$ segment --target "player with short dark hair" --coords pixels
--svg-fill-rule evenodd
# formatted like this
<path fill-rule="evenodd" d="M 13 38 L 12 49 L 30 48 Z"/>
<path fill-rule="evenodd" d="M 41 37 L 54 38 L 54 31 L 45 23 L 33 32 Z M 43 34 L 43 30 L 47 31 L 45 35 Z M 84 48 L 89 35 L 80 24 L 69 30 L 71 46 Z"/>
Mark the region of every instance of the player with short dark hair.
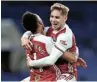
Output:
<path fill-rule="evenodd" d="M 27 59 L 27 64 L 30 69 L 30 81 L 32 82 L 36 81 L 34 82 L 39 81 L 46 81 L 44 82 L 51 81 L 56 81 L 56 70 L 55 70 L 53 65 L 42 67 L 40 66 L 39 68 L 39 66 L 35 68 L 36 67 L 32 67 L 28 64 L 33 60 L 37 60 L 49 55 L 51 51 L 53 44 L 52 38 L 45 36 L 41 33 L 43 33 L 43 26 L 40 22 L 38 17 L 39 17 L 38 15 L 30 12 L 25 12 L 22 17 L 22 22 L 24 29 L 28 31 L 29 29 L 32 33 L 32 34 L 29 38 L 29 40 L 33 43 L 33 47 L 32 50 L 26 49 Z M 25 79 L 20 82 L 26 81 L 29 81 L 29 77 Z"/>
<path fill-rule="evenodd" d="M 67 81 L 67 80 L 71 81 L 72 80 L 76 80 L 76 65 L 75 61 L 76 63 L 78 56 L 78 49 L 76 45 L 75 37 L 72 31 L 66 23 L 69 10 L 69 8 L 65 6 L 64 5 L 59 3 L 56 3 L 52 5 L 51 8 L 51 12 L 50 19 L 51 25 L 50 27 L 46 27 L 44 30 L 44 33 L 48 36 L 49 36 L 53 38 L 53 41 L 55 41 L 55 45 L 51 53 L 51 54 L 55 54 L 55 56 L 58 56 L 59 53 L 59 56 L 63 56 L 60 58 L 61 59 L 56 62 L 58 63 L 56 63 L 59 68 L 60 72 L 61 71 L 59 75 L 59 78 L 57 79 Z M 37 65 L 43 66 L 41 65 L 45 66 L 46 64 L 47 63 L 43 61 L 53 61 L 48 63 L 50 64 L 48 65 L 53 65 L 55 63 L 58 57 L 46 57 L 41 59 L 40 59 L 36 61 L 33 61 L 29 64 L 33 66 L 39 66 Z M 26 33 L 25 35 L 22 35 L 25 36 L 26 35 L 28 37 L 29 35 L 30 37 L 31 31 L 30 33 Z M 73 55 L 67 54 L 65 53 L 67 52 L 71 52 L 72 54 Z M 86 66 L 85 62 L 84 61 L 84 66 Z"/>

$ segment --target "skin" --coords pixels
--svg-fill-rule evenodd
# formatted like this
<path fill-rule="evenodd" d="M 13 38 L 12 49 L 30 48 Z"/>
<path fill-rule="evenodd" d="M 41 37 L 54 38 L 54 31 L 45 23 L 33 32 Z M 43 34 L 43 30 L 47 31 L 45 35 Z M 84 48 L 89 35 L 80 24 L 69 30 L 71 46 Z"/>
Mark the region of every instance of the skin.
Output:
<path fill-rule="evenodd" d="M 50 16 L 50 20 L 51 26 L 52 26 L 54 30 L 58 30 L 63 27 L 67 19 L 67 16 L 61 14 L 61 11 L 60 11 L 56 9 L 52 11 Z"/>
<path fill-rule="evenodd" d="M 32 50 L 33 45 L 31 41 L 24 37 L 22 38 L 21 39 L 21 45 L 24 49 L 28 49 Z M 36 33 L 39 33 L 44 34 L 43 31 L 43 24 L 39 22 L 38 23 L 37 22 L 38 26 Z"/>

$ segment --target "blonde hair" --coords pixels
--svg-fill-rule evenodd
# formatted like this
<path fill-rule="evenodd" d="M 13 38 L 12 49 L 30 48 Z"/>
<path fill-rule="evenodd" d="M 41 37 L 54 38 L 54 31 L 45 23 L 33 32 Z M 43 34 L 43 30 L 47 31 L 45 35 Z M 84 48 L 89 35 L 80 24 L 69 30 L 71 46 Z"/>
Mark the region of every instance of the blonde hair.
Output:
<path fill-rule="evenodd" d="M 66 6 L 60 3 L 54 3 L 51 7 L 51 9 L 50 7 L 51 12 L 56 9 L 60 11 L 61 11 L 62 16 L 63 15 L 66 15 L 67 17 L 69 10 L 70 9 Z"/>

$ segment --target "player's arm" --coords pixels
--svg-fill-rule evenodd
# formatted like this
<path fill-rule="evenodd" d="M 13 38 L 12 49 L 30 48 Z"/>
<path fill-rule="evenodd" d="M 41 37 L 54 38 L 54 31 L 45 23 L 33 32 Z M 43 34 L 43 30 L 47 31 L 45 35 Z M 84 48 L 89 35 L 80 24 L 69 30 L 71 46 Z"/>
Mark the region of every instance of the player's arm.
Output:
<path fill-rule="evenodd" d="M 24 37 L 28 39 L 32 34 L 31 31 L 26 31 L 23 35 L 22 37 Z"/>
<path fill-rule="evenodd" d="M 25 50 L 26 54 L 26 59 L 27 67 L 31 68 L 30 67 L 32 66 L 29 66 L 29 61 L 31 60 L 30 55 L 31 54 L 33 54 L 33 51 L 27 50 L 28 49 Z"/>
<path fill-rule="evenodd" d="M 32 50 L 33 45 L 29 39 L 29 37 L 32 35 L 31 31 L 26 31 L 21 38 L 21 44 L 24 48 Z"/>
<path fill-rule="evenodd" d="M 79 53 L 78 48 L 77 48 L 76 52 L 72 53 L 67 51 L 64 53 L 65 54 L 61 56 L 69 62 L 72 63 L 76 62 L 76 65 L 79 66 L 84 67 L 82 68 L 87 68 L 87 64 L 85 60 L 79 57 Z"/>
<path fill-rule="evenodd" d="M 76 46 L 76 52 L 71 52 L 67 51 L 63 53 L 65 54 L 61 57 L 67 60 L 68 62 L 73 63 L 77 61 L 79 54 L 78 48 Z"/>
<path fill-rule="evenodd" d="M 66 34 L 64 35 L 65 34 L 61 35 L 57 38 L 57 42 L 56 42 L 54 47 L 53 47 L 50 55 L 41 59 L 37 60 L 33 60 L 32 62 L 32 59 L 29 63 L 30 66 L 43 66 L 54 65 L 56 61 L 57 61 L 59 57 L 61 57 L 66 50 L 72 46 L 72 44 L 71 37 L 68 35 Z M 67 44 L 64 43 L 65 41 L 66 43 Z"/>
<path fill-rule="evenodd" d="M 87 64 L 85 60 L 79 57 L 76 63 L 78 67 L 79 66 L 80 66 L 84 68 L 87 68 Z"/>
<path fill-rule="evenodd" d="M 33 45 L 29 39 L 29 38 L 32 34 L 31 31 L 26 31 L 21 38 L 21 44 L 23 48 L 24 46 L 24 48 L 32 50 Z M 49 27 L 47 27 L 43 29 L 45 30 L 43 31 L 45 35 Z"/>

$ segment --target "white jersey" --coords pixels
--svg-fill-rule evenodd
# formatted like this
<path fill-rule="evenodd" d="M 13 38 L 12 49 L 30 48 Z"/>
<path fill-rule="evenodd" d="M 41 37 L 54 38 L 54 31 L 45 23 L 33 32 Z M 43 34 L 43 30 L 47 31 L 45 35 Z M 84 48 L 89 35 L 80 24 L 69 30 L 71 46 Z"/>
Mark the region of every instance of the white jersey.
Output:
<path fill-rule="evenodd" d="M 48 65 L 44 67 L 43 68 L 42 64 L 38 64 L 42 62 L 36 62 L 38 63 L 34 64 L 33 65 L 33 60 L 34 62 L 38 60 L 46 57 L 49 56 L 49 55 L 51 52 L 53 46 L 53 42 L 52 38 L 45 36 L 39 33 L 37 34 L 31 35 L 29 39 L 30 39 L 30 40 L 33 44 L 33 46 L 32 51 L 26 50 L 26 52 L 28 56 L 28 65 L 32 67 L 32 65 L 36 66 L 35 65 L 38 67 L 38 70 L 33 67 L 34 69 L 35 70 L 31 69 L 30 70 L 30 79 L 32 82 L 35 78 L 35 75 L 38 75 L 36 74 L 40 75 L 40 81 L 44 80 L 48 80 L 46 79 L 50 80 L 56 80 L 56 71 L 53 65 L 49 65 L 48 67 Z M 46 62 L 45 60 L 44 62 Z M 46 74 L 48 75 L 45 75 Z M 52 78 L 53 76 L 53 79 Z"/>
<path fill-rule="evenodd" d="M 78 50 L 78 46 L 77 48 L 76 43 L 74 35 L 72 31 L 66 23 L 63 28 L 58 31 L 52 29 L 52 27 L 46 27 L 44 30 L 45 35 L 52 37 L 53 41 L 54 41 L 56 46 L 62 51 L 64 52 L 64 49 L 68 48 L 72 48 L 73 49 L 69 49 L 67 50 L 72 50 L 70 51 L 75 52 L 74 49 L 74 48 L 71 47 L 76 46 L 76 50 L 77 56 L 77 58 L 79 54 Z"/>
<path fill-rule="evenodd" d="M 41 66 L 41 64 L 44 66 L 45 66 L 46 63 L 47 66 L 47 64 L 51 65 L 55 63 L 59 57 L 63 55 L 63 53 L 67 50 L 72 52 L 76 52 L 74 51 L 78 52 L 78 50 L 76 46 L 75 39 L 73 36 L 73 34 L 71 30 L 66 23 L 65 25 L 61 30 L 57 31 L 50 29 L 48 28 L 50 27 L 46 28 L 46 31 L 48 32 L 45 32 L 47 36 L 49 36 L 53 38 L 53 41 L 55 41 L 55 46 L 52 48 L 50 56 L 52 54 L 52 56 L 44 59 L 42 58 L 41 60 L 37 60 L 37 63 L 33 61 L 32 65 L 35 66 L 33 65 L 38 66 L 40 64 Z M 27 32 L 23 35 L 24 37 L 24 35 L 28 37 L 30 34 L 31 36 L 31 32 Z M 50 61 L 52 62 L 45 62 L 43 61 L 48 61 L 46 60 Z M 57 54 L 55 55 L 55 59 L 53 54 Z M 75 57 L 78 58 L 78 55 Z M 43 63 L 44 62 L 44 64 L 41 63 Z"/>
<path fill-rule="evenodd" d="M 46 52 L 49 54 L 50 54 L 53 46 L 53 41 L 51 37 L 45 36 L 39 33 L 37 34 L 31 35 L 29 39 L 31 39 L 33 36 L 33 41 L 35 42 L 39 42 L 35 44 L 40 45 L 40 47 L 42 47 L 45 51 Z M 40 49 L 39 52 L 43 53 L 43 51 L 40 51 L 43 49 L 39 48 Z"/>
<path fill-rule="evenodd" d="M 67 24 L 65 24 L 65 25 L 61 30 L 57 31 L 48 29 L 47 32 L 49 33 L 46 33 L 46 35 L 52 37 L 53 39 L 54 42 L 55 40 L 55 45 L 53 46 L 51 51 L 50 56 L 48 56 L 36 61 L 32 61 L 30 64 L 30 65 L 35 66 L 43 66 L 50 65 L 54 65 L 54 64 L 58 59 L 58 58 L 62 56 L 64 52 L 68 50 L 68 51 L 72 51 L 73 52 L 74 51 L 75 53 L 76 49 L 76 45 L 74 41 L 76 41 L 72 39 L 74 39 L 73 36 L 71 29 L 69 28 Z M 55 32 L 55 36 L 54 34 Z"/>
<path fill-rule="evenodd" d="M 46 57 L 36 61 L 31 62 L 31 65 L 33 66 L 37 66 L 41 65 L 39 66 L 51 65 L 55 64 L 55 63 L 59 58 L 60 57 L 62 56 L 65 51 L 76 52 L 78 53 L 78 49 L 76 45 L 75 39 L 73 35 L 72 31 L 68 26 L 66 23 L 65 26 L 61 29 L 58 31 L 53 30 L 50 26 L 50 29 L 48 26 L 44 31 L 47 36 L 49 36 L 53 38 L 53 42 L 54 40 L 55 42 L 54 48 L 53 46 L 51 52 L 50 56 Z M 58 66 L 61 71 L 61 73 L 68 72 L 70 71 L 68 67 L 69 64 L 65 63 L 67 64 L 60 65 L 62 64 L 58 64 Z M 76 58 L 78 58 L 78 54 L 77 53 Z M 66 69 L 64 69 L 65 66 Z M 72 73 L 72 70 L 71 71 Z"/>

